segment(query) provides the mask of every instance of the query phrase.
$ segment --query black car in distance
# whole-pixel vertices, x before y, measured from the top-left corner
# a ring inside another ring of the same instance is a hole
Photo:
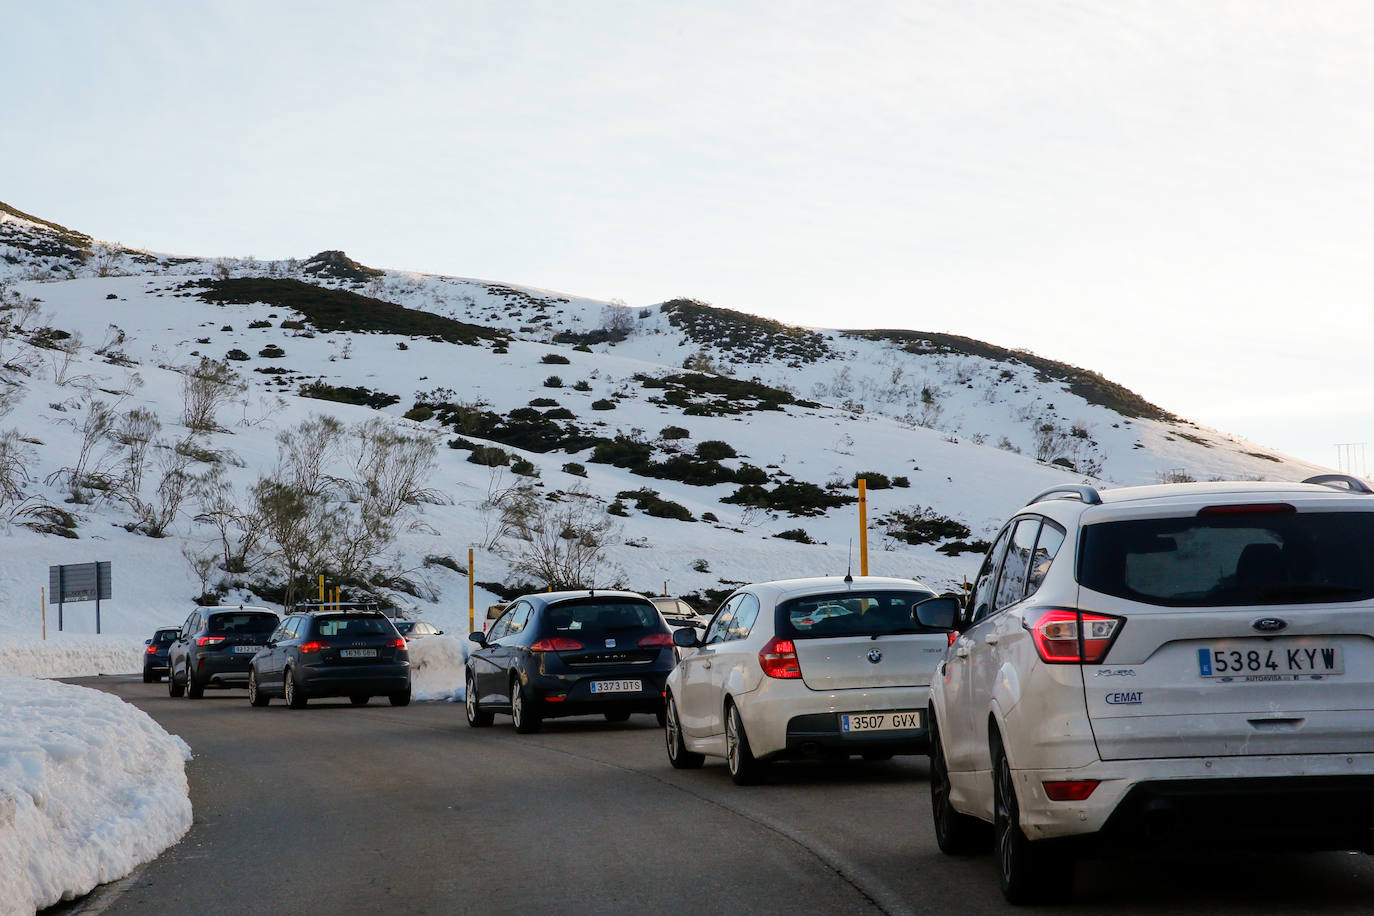
[[[347,697],[354,706],[366,705],[373,696],[385,695],[393,706],[406,706],[411,700],[410,664],[405,639],[398,633],[390,618],[376,610],[339,610],[314,608],[289,615],[278,627],[263,650],[252,659],[248,682],[250,704],[256,707],[267,706],[273,696],[281,696],[290,708],[303,708],[311,698]]]
[[[189,615],[168,650],[168,689],[171,697],[200,698],[208,685],[243,686],[247,685],[250,660],[267,641],[280,620],[275,613],[265,608],[248,606],[226,607],[199,607]]]
[[[676,660],[671,630],[653,604],[640,594],[620,591],[587,590],[525,595],[511,603],[485,634],[476,631],[468,637],[477,645],[466,662],[466,712],[469,725],[476,727],[491,725],[494,713],[511,714],[517,733],[537,732],[545,718],[594,714],[602,714],[608,721],[621,722],[634,713],[655,713],[662,724],[664,714],[663,685]]]
[[[143,658],[143,683],[157,683],[168,671],[168,650],[171,644],[176,638],[179,630],[176,626],[167,628],[159,628],[151,638],[145,641],[145,650]]]

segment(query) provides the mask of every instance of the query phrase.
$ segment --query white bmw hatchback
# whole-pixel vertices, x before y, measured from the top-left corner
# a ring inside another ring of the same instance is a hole
[[[1219,483],[1123,488],[1059,487],[1038,495],[1003,527],[978,574],[968,610],[931,685],[930,709],[932,810],[937,842],[949,854],[995,850],[1003,893],[1011,902],[1026,903],[1069,893],[1076,854],[1115,845],[1142,845],[1374,850],[1374,494],[1362,481],[1330,474],[1302,483]]]
[[[926,709],[931,675],[949,643],[948,630],[923,624],[918,608],[936,594],[918,581],[875,577],[827,577],[776,581],[744,586],[728,598],[713,616],[704,636],[689,628],[674,632],[674,642],[683,650],[681,659],[668,678],[665,729],[668,757],[675,768],[701,767],[705,756],[723,757],[736,784],[761,782],[771,760],[818,753],[857,754],[873,760],[927,752]]]

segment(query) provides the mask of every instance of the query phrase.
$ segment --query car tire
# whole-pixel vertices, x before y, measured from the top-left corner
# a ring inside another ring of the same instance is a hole
[[[727,767],[732,779],[736,785],[756,785],[766,780],[767,763],[756,758],[753,754],[737,707],[732,703],[727,706],[726,717],[726,757]]]
[[[178,682],[175,669],[169,667],[167,678],[169,697],[178,698],[183,696],[184,689],[184,685]]]
[[[270,697],[261,690],[257,678],[256,671],[250,669],[248,684],[248,697],[250,705],[254,707],[264,707],[268,705],[270,701]]]
[[[945,756],[936,721],[933,714],[930,718],[930,781],[932,818],[938,847],[945,855],[960,856],[985,854],[993,848],[993,833],[991,825],[977,818],[957,812],[950,802],[951,785]]]
[[[668,758],[674,769],[696,769],[702,766],[705,758],[703,754],[692,752],[686,748],[673,700],[669,698],[664,714],[664,732]]]
[[[477,691],[474,679],[470,674],[466,677],[465,700],[465,708],[467,720],[470,727],[489,727],[493,721],[493,713],[480,709],[480,696]]]
[[[412,698],[412,692],[409,687],[404,690],[395,692],[388,694],[388,699],[391,706],[396,707],[408,706]],[[354,704],[358,706],[363,704]]]
[[[537,711],[534,707],[534,702],[517,678],[513,678],[511,684],[511,705],[514,728],[517,733],[524,734],[529,734],[538,732],[542,726],[542,721]]]
[[[365,706],[369,703],[371,697],[367,695],[350,695],[349,700],[351,705],[356,707]]]
[[[625,711],[611,711],[603,714],[606,721],[612,723],[622,723],[627,721],[630,717],[630,713]]]
[[[145,670],[142,675],[143,683],[147,684],[156,682],[160,679],[155,675]]]
[[[1074,868],[1073,858],[1067,854],[1050,857],[1047,843],[1030,841],[1019,825],[1019,806],[1007,757],[1000,744],[994,747],[993,771],[994,775],[994,814],[995,848],[1000,884],[1005,899],[1016,906],[1064,900],[1071,894]]]
[[[296,686],[293,668],[287,668],[284,674],[283,683],[284,697],[289,708],[296,709],[305,708],[308,702],[308,698],[304,691]]]
[[[185,673],[185,696],[190,699],[199,699],[203,697],[205,685],[196,681],[191,671],[188,663]]]
[[[655,714],[658,726],[661,727],[666,727],[667,717],[666,706],[658,710]]]

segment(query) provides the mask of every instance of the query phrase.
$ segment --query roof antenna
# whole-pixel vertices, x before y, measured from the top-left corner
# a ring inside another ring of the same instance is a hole
[[[843,581],[852,584],[853,580],[852,573],[852,537],[849,541],[849,551],[847,571]]]

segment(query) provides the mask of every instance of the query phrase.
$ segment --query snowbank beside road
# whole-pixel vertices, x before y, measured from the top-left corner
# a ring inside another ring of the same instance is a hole
[[[442,700],[459,703],[465,699],[464,666],[470,644],[466,638],[453,635],[443,635],[411,640],[407,647],[412,666],[412,697],[417,700]]]
[[[6,675],[54,678],[92,676],[102,674],[137,674],[142,672],[142,655],[145,645],[141,639],[125,636],[68,635],[59,633],[50,635],[48,639],[0,636],[0,676]]]
[[[103,692],[36,678],[0,676],[0,889],[0,914],[26,913],[91,891],[96,885],[123,877],[184,836],[191,824],[192,812],[184,766],[191,749],[179,738],[170,735],[139,709]]]

